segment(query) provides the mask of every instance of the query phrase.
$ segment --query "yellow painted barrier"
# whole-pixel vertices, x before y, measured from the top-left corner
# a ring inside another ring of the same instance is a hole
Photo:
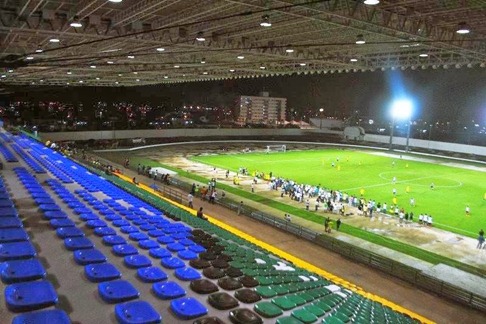
[[[365,297],[389,307],[394,310],[408,315],[413,318],[423,323],[434,323],[434,322],[418,314],[379,296],[367,292],[358,286],[329,272],[277,248],[225,223],[212,217],[205,213],[205,215],[210,223],[222,228],[231,233],[256,245],[292,263],[297,266],[306,270],[317,274],[329,280]],[[196,211],[183,205],[162,196],[149,186],[139,182],[138,187],[150,193],[155,195],[161,199],[196,216]],[[132,183],[132,179],[122,174],[115,174],[120,178],[128,182]]]

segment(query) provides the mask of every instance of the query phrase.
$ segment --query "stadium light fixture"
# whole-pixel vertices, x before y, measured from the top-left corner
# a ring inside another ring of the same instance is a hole
[[[357,35],[357,37],[355,43],[359,45],[365,44],[366,42],[363,35],[361,34]]]
[[[364,0],[364,4],[369,5],[377,5],[381,2],[378,0]]]
[[[204,36],[203,32],[198,32],[196,38],[196,40],[200,42],[204,42],[206,40]]]
[[[32,60],[35,58],[32,56],[28,56],[24,59],[28,60]]]
[[[116,3],[120,3],[124,0],[107,0],[110,2]]]
[[[43,51],[43,49],[39,46],[35,51],[35,53],[42,53]]]
[[[392,121],[391,126],[390,134],[389,149],[392,150],[393,146],[393,135],[395,124],[395,119],[402,120],[408,120],[407,134],[406,147],[406,151],[409,152],[409,146],[410,130],[411,118],[413,110],[413,104],[411,100],[407,99],[398,99],[392,103],[391,108]]]
[[[265,27],[271,27],[272,25],[270,21],[269,15],[263,15],[262,18],[262,22],[261,20],[260,26]]]
[[[165,48],[160,47],[155,49],[157,50],[155,51],[161,52],[165,51]]]
[[[49,42],[54,43],[59,43],[60,41],[60,39],[56,38],[53,38],[49,39]]]
[[[81,28],[83,26],[81,22],[79,20],[77,16],[76,15],[73,19],[73,20],[70,24],[71,27],[76,28]]]
[[[245,58],[243,54],[242,56],[241,54],[237,56],[238,57],[236,58],[241,60]]]
[[[457,27],[456,33],[461,34],[468,34],[470,33],[470,29],[467,24],[466,22],[462,22],[458,24],[458,29]]]

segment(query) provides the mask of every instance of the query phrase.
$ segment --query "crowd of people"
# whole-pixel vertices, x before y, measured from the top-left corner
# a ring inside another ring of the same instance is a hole
[[[271,190],[280,191],[280,197],[288,196],[291,199],[300,203],[304,203],[306,210],[311,210],[318,211],[323,210],[332,213],[336,213],[342,216],[349,215],[351,207],[356,208],[358,216],[373,217],[374,213],[378,213],[396,216],[401,223],[414,222],[414,215],[413,211],[406,211],[405,208],[399,206],[395,203],[390,206],[386,203],[377,202],[372,199],[367,199],[363,196],[352,195],[338,190],[334,190],[318,185],[314,185],[299,183],[293,180],[280,177],[272,177],[268,182],[268,188]],[[432,226],[433,222],[432,216],[428,214],[420,214],[418,218],[418,223],[423,225]],[[415,207],[415,199],[411,198],[412,203],[411,207]]]

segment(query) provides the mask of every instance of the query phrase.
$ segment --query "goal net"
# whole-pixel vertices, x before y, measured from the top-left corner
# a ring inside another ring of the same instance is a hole
[[[276,152],[286,152],[286,145],[267,145],[266,148],[265,152],[267,153]]]

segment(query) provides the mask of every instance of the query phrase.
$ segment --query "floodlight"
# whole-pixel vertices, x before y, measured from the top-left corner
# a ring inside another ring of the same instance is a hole
[[[407,99],[401,99],[393,102],[391,109],[391,111],[393,118],[400,119],[408,119],[411,117],[412,113],[412,109],[413,105],[411,101]]]

